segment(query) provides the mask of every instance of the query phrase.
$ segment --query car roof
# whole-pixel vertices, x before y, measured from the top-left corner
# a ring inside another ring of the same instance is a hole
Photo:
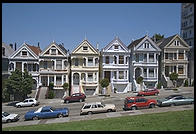
[[[41,108],[44,109],[42,110],[49,109],[51,108],[51,106],[45,106]]]
[[[138,96],[134,96],[132,97],[128,97],[125,99],[134,99],[141,98],[145,98],[143,97]]]
[[[24,100],[33,100],[31,99],[35,100],[35,98],[28,98]]]
[[[83,105],[88,105],[97,104],[101,104],[101,102],[88,102],[90,103],[86,103]]]

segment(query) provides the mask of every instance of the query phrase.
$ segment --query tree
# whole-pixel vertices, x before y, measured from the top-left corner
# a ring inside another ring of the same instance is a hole
[[[105,88],[109,85],[109,81],[108,78],[103,78],[105,79],[102,79],[100,83],[102,88],[105,90]],[[104,91],[104,93],[105,93],[105,92]]]
[[[21,101],[27,98],[27,94],[30,94],[32,89],[33,84],[33,80],[31,74],[30,76],[26,70],[23,74],[21,70],[16,69],[16,70],[12,72],[12,73],[8,79],[6,83],[7,92],[10,94],[14,95],[14,100],[18,100]]]
[[[188,87],[188,79],[186,79],[184,83],[184,87]]]
[[[159,34],[161,33],[157,34],[158,33],[154,34],[152,38],[154,42],[155,42],[164,38],[164,35]]]
[[[141,76],[139,76],[136,80],[136,81],[139,85],[140,83],[141,91],[142,89],[143,77]]]
[[[160,82],[158,82],[157,87],[157,89],[161,89],[162,83]]]
[[[174,72],[169,75],[170,79],[173,83],[176,88],[176,82],[178,78],[178,74]]]
[[[55,95],[53,90],[54,86],[54,83],[51,82],[50,81],[49,86],[48,92],[47,92],[45,97],[48,99],[53,99]]]
[[[63,97],[65,97],[67,94],[67,92],[69,88],[69,84],[68,83],[64,83],[63,86],[64,91],[65,89],[65,93]]]

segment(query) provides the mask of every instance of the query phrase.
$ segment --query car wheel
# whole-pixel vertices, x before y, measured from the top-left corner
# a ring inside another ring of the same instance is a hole
[[[82,102],[82,99],[78,100],[81,102]]]
[[[69,102],[67,99],[66,101],[67,105]]]
[[[131,106],[131,110],[137,110],[137,107],[133,106],[132,108]]]
[[[194,104],[194,101],[192,101],[191,104]]]
[[[112,110],[110,109],[108,109],[107,112],[112,112]]]
[[[32,118],[34,119],[32,120],[38,120],[38,117],[36,116]]]
[[[63,115],[62,114],[58,114],[58,118],[63,118]]]
[[[21,106],[22,105],[18,105],[17,108],[20,108]]]
[[[32,107],[35,107],[35,104],[32,104]]]
[[[9,119],[8,118],[7,123],[10,123],[12,121]]]
[[[155,108],[155,104],[150,104],[150,108]]]
[[[92,112],[91,111],[86,114],[91,115],[92,115]]]

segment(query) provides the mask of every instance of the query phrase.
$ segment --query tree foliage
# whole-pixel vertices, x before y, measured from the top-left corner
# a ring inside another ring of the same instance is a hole
[[[109,81],[108,78],[105,78],[100,81],[102,82],[100,82],[102,87],[104,88],[108,86],[109,85]]]
[[[27,99],[27,94],[30,94],[32,89],[33,84],[33,80],[31,74],[29,75],[27,71],[26,70],[23,74],[22,71],[16,69],[16,70],[12,72],[12,73],[8,79],[6,83],[6,86],[8,94],[12,94],[14,95],[14,99],[17,100],[21,101],[25,99],[26,97]]]
[[[143,82],[143,77],[141,76],[139,76],[136,80],[137,83],[140,84]]]
[[[164,35],[159,34],[161,33],[157,34],[157,33],[153,35],[152,39],[155,41],[155,42],[164,38]],[[154,39],[155,39],[156,40],[154,40]]]
[[[63,84],[63,88],[66,92],[68,90],[69,86],[69,84],[67,83],[65,83]]]
[[[175,86],[176,88],[176,82],[178,78],[178,74],[174,72],[169,75],[170,79],[173,83]]]

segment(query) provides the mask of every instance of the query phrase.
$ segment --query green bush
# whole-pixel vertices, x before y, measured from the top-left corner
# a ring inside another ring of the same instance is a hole
[[[49,90],[53,90],[54,84],[55,83],[49,83]]]
[[[188,80],[186,79],[184,83],[184,87],[188,87]]]
[[[160,82],[158,82],[157,87],[157,89],[161,89],[162,83]]]
[[[53,90],[49,90],[48,93],[47,98],[49,99],[53,99],[55,95]]]
[[[101,83],[101,85],[103,88],[108,86],[109,84],[109,80],[107,78],[103,78],[105,79],[102,79],[100,83]]]
[[[136,80],[137,83],[140,84],[143,82],[143,77],[141,76],[139,76]]]

